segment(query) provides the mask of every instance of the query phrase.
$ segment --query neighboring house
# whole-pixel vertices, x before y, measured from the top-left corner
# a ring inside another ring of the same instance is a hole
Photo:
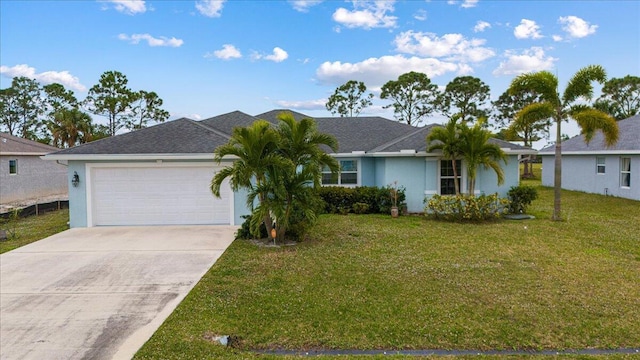
[[[276,110],[253,116],[238,111],[199,121],[182,118],[147,128],[63,150],[45,157],[46,159],[69,161],[68,174],[71,179],[77,173],[80,181],[77,187],[70,187],[71,227],[85,227],[107,225],[229,224],[240,225],[243,220],[240,216],[248,214],[245,190],[234,194],[228,185],[222,187],[221,199],[214,198],[210,191],[210,183],[216,171],[229,164],[233,159],[224,160],[220,165],[213,162],[213,151],[219,146],[227,143],[234,127],[251,125],[256,119],[264,119],[277,125],[277,115],[285,110]],[[453,192],[453,180],[450,161],[442,161],[440,153],[426,153],[426,136],[435,125],[418,128],[379,117],[358,117],[354,118],[315,118],[319,131],[335,135],[339,144],[339,152],[333,155],[340,161],[342,171],[337,177],[327,173],[323,178],[324,185],[353,186],[387,186],[395,181],[406,188],[408,211],[421,212],[424,208],[423,200],[435,194],[444,194]],[[534,150],[494,139],[507,152],[510,161],[504,166],[505,184],[498,188],[495,172],[479,169],[476,184],[477,192],[506,194],[510,187],[519,184],[518,155],[533,154]],[[462,188],[466,188],[466,172],[463,166],[460,172]],[[291,111],[297,120],[309,116]]]
[[[0,133],[0,204],[14,203],[56,195],[67,196],[67,171],[66,166],[55,162],[45,161],[39,158],[48,153],[58,151],[59,149],[33,141],[17,137],[4,133]]]
[[[610,147],[606,147],[603,134],[599,131],[587,145],[583,134],[562,142],[562,189],[574,190],[622,197],[631,199],[640,200],[640,114],[624,120],[618,121],[619,135],[617,143]],[[540,150],[539,154],[542,158],[542,186],[554,186],[554,145]]]

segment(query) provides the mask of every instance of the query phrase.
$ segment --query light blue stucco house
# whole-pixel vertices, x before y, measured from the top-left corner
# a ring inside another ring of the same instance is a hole
[[[598,132],[587,145],[583,134],[562,142],[562,189],[573,190],[640,200],[640,114],[627,119],[618,121],[619,131],[619,138],[616,144],[610,147],[605,146],[603,133]],[[554,186],[554,145],[540,150],[539,154],[542,158],[542,186]]]
[[[277,115],[286,110],[274,110],[254,116],[237,111],[199,121],[184,118],[60,151],[46,156],[47,160],[66,160],[68,164],[71,227],[83,227],[117,225],[222,224],[240,225],[248,211],[245,192],[232,192],[228,185],[224,186],[220,199],[214,198],[209,189],[210,182],[216,171],[229,164],[232,158],[220,164],[213,163],[213,152],[215,148],[228,142],[234,127],[250,125],[259,118],[277,124]],[[340,161],[342,171],[337,177],[326,174],[323,178],[323,185],[354,187],[359,186],[387,186],[395,181],[406,188],[408,212],[423,212],[425,197],[453,192],[453,175],[450,161],[443,161],[440,153],[428,153],[425,138],[436,124],[418,128],[379,117],[359,117],[355,118],[316,118],[318,130],[336,136],[340,150],[332,155]],[[508,163],[502,167],[505,173],[505,183],[498,187],[496,175],[491,171],[479,169],[476,184],[477,193],[498,193],[504,197],[510,188],[519,184],[519,155],[535,154],[534,150],[492,138],[508,154]],[[462,165],[459,172],[463,190],[466,189],[466,172]],[[291,112],[297,120],[309,116]]]

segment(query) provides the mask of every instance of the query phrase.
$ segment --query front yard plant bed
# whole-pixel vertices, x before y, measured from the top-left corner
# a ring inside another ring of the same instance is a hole
[[[309,233],[309,238],[296,246],[275,248],[260,247],[248,241],[235,241],[137,355],[138,359],[206,358],[269,359],[277,356],[255,354],[253,350],[284,349],[294,350],[333,349],[429,349],[488,350],[603,349],[640,347],[640,220],[638,201],[572,192],[563,192],[563,207],[567,221],[551,222],[553,189],[538,187],[539,197],[527,211],[536,218],[526,221],[503,221],[486,224],[446,223],[413,216],[393,219],[386,215],[323,215]],[[237,337],[235,348],[225,347],[210,340],[206,334],[232,335]]]

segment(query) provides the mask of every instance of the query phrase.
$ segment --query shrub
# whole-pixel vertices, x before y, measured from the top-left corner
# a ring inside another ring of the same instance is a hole
[[[515,214],[525,213],[529,205],[531,205],[532,201],[538,198],[537,190],[533,187],[529,186],[514,186],[509,190],[507,194],[510,200],[509,211],[510,213]]]
[[[255,236],[251,234],[251,223],[252,215],[245,215],[241,218],[245,219],[240,228],[236,231],[235,239],[251,239],[257,237],[261,239],[268,237],[267,231],[264,223],[260,225],[260,232],[259,236]]]
[[[326,213],[339,214],[345,214],[351,211],[361,214],[370,213],[390,214],[391,200],[388,187],[370,187],[366,186],[351,188],[338,187],[334,186],[332,187],[322,187],[319,191],[319,196],[323,199],[325,204],[324,209]],[[398,190],[398,206],[402,206],[406,201],[405,187],[400,187]],[[363,205],[355,205],[357,204],[365,204]],[[366,209],[364,205],[367,205]]]
[[[427,201],[425,212],[430,216],[436,219],[451,221],[469,221],[473,222],[480,221],[485,221],[499,218],[508,211],[509,200],[504,198],[499,198],[498,193],[490,195],[482,195],[478,196],[466,195],[447,196],[435,195]]]

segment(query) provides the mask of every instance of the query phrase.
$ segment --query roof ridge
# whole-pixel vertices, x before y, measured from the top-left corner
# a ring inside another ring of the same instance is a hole
[[[192,120],[186,118],[187,121],[214,133],[227,139],[231,139],[231,135],[216,129],[208,126],[204,124],[199,121]]]
[[[384,149],[394,145],[415,135],[425,130],[425,128],[430,128],[439,124],[429,124],[429,125],[416,129],[416,130],[392,140],[373,149],[369,152],[378,152]]]

